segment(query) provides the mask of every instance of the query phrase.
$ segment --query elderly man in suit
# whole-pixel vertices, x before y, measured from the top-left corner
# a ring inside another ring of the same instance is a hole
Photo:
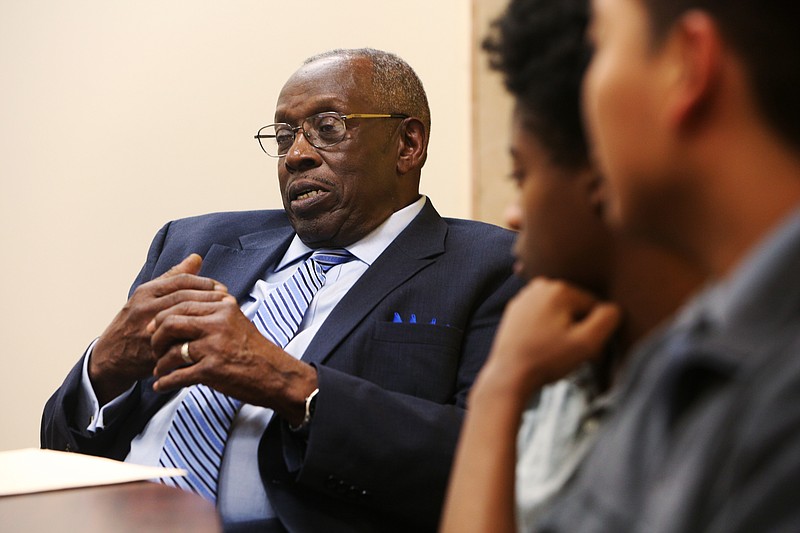
[[[107,456],[128,461],[186,468],[189,476],[168,481],[216,502],[228,530],[295,531],[420,531],[435,529],[468,391],[487,354],[504,305],[519,286],[512,275],[511,232],[481,223],[441,218],[418,187],[427,152],[430,115],[423,87],[411,67],[394,55],[370,49],[332,51],[310,59],[287,81],[278,99],[274,122],[256,135],[264,151],[277,158],[284,210],[212,214],[168,223],[157,235],[125,306],[79,362],[45,407],[42,431],[43,447]]]

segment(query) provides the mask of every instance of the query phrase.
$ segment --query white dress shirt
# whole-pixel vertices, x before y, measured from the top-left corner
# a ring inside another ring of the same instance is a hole
[[[262,435],[273,413],[271,409],[243,404],[234,419],[227,441],[220,472],[217,506],[226,524],[272,517],[274,513],[269,505],[255,458]],[[395,213],[367,236],[347,248],[356,260],[332,267],[326,274],[326,282],[312,299],[296,334],[283,350],[299,360],[332,310],[368,268],[420,212],[425,205],[426,197],[422,195],[419,200]],[[184,388],[155,414],[142,431],[132,442],[126,462],[152,466],[157,465],[173,417],[188,389]],[[312,252],[296,235],[280,262],[257,281],[241,310],[251,320],[260,303],[268,293],[291,276],[299,263]],[[82,393],[79,399],[78,414],[88,421],[87,430],[93,432],[103,428],[105,419],[113,419],[115,409],[131,391],[127,392],[101,407],[92,388],[88,375],[88,362],[93,345],[89,349],[84,364]]]

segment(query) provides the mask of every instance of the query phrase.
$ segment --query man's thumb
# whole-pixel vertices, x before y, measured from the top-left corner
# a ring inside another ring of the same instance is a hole
[[[160,277],[168,278],[180,274],[196,274],[199,272],[202,265],[202,257],[196,253],[192,253],[180,262],[172,267]]]

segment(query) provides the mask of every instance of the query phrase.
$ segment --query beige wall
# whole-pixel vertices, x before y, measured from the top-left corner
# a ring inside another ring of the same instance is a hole
[[[487,56],[481,49],[481,43],[488,33],[491,22],[497,18],[507,4],[507,0],[474,0],[472,42],[473,91],[471,112],[473,137],[472,159],[473,165],[472,217],[504,226],[506,208],[515,197],[515,186],[510,178],[511,166],[509,154],[510,121],[512,100],[503,87],[501,77],[498,73],[489,70]]]
[[[490,202],[498,181],[507,187],[504,140],[495,148],[484,148],[486,137],[473,137],[472,100],[474,90],[478,106],[502,108],[502,97],[483,88],[497,82],[480,71],[485,60],[473,53],[485,9],[502,0],[405,0],[396,2],[304,0],[301,4],[260,0],[111,2],[107,0],[1,0],[0,5],[0,243],[3,251],[0,275],[5,284],[0,312],[0,428],[0,450],[38,445],[40,409],[91,340],[99,334],[124,301],[154,233],[166,220],[207,211],[279,207],[274,162],[263,155],[252,137],[258,127],[269,121],[282,83],[306,56],[334,47],[372,46],[396,52],[413,64],[428,89],[433,115],[431,151],[421,185],[443,215],[500,221],[502,210]],[[491,155],[495,163],[473,170],[473,153]]]

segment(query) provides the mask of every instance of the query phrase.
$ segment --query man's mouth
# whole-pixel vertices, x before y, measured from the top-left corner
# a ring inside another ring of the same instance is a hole
[[[302,214],[311,215],[321,209],[325,210],[333,207],[328,205],[333,198],[330,190],[317,180],[304,180],[294,183],[289,187],[288,194],[292,210],[297,214]]]
[[[321,190],[317,189],[313,190],[302,193],[298,195],[293,199],[296,200],[300,200],[300,201],[315,197],[320,194],[326,192]]]

